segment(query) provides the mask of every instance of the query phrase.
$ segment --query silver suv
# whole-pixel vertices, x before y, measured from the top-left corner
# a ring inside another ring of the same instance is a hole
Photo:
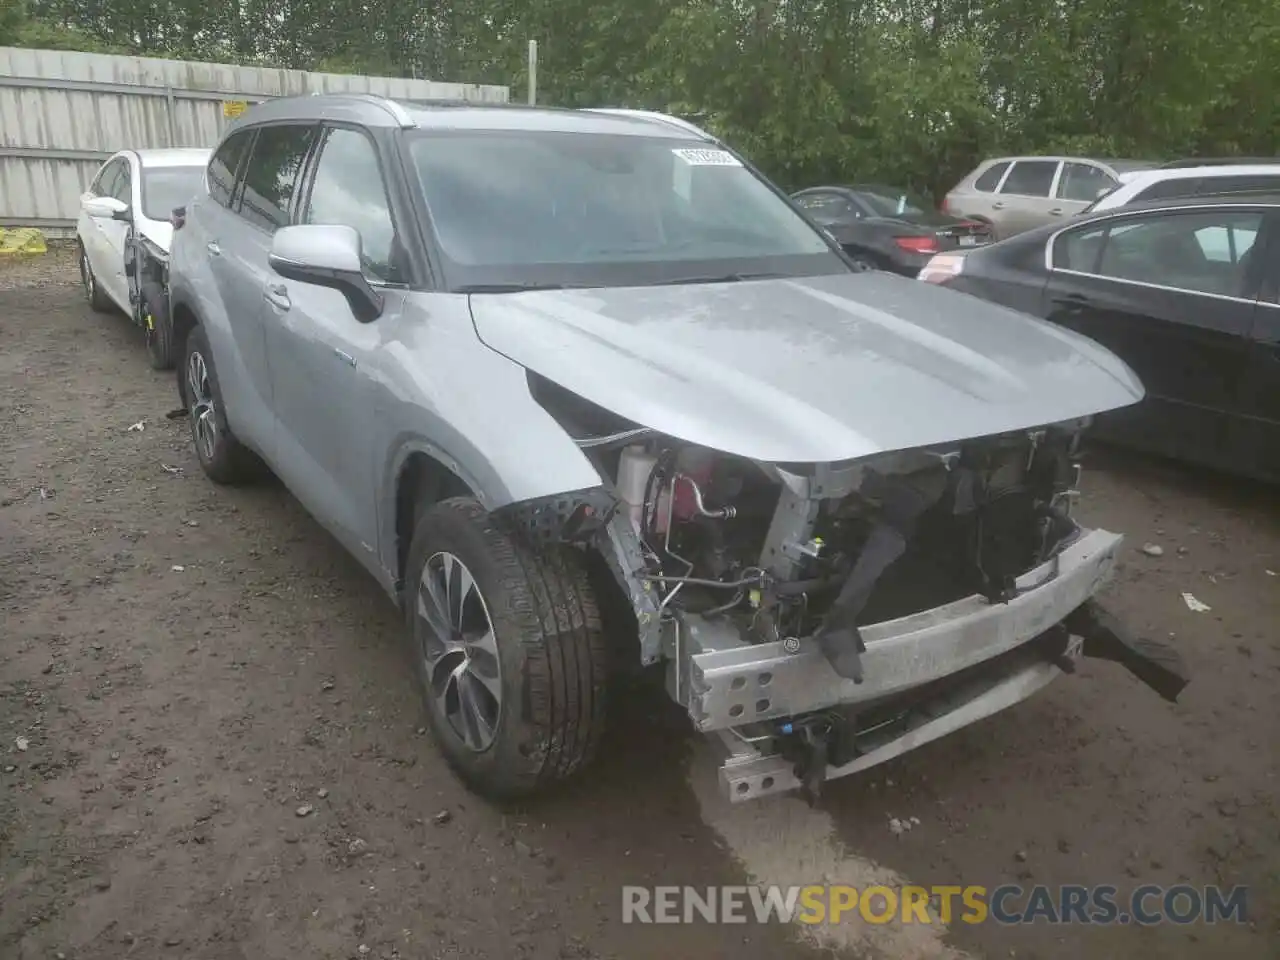
[[[1117,188],[1128,174],[1156,166],[1144,161],[1105,161],[1074,157],[1026,156],[995,158],[983,162],[947,194],[942,206],[944,211],[956,216],[973,218],[992,224],[998,237],[1003,238],[1081,213],[1098,198]]]
[[[736,154],[695,128],[661,115],[509,107],[411,106],[353,94],[281,100],[252,108],[226,133],[174,239],[170,282],[180,390],[203,471],[219,484],[247,479],[265,463],[401,606],[431,728],[450,764],[474,790],[492,798],[526,794],[581,769],[599,744],[611,674],[630,668],[665,668],[668,691],[697,730],[718,736],[728,749],[721,784],[736,801],[822,782],[875,764],[1032,694],[1086,652],[1150,664],[1089,601],[1112,567],[1122,538],[1072,520],[1077,442],[1090,414],[1136,402],[1144,391],[1125,364],[1087,338],[973,298],[880,272],[856,272],[830,240]],[[1152,669],[1166,693],[1181,684],[1164,665]]]

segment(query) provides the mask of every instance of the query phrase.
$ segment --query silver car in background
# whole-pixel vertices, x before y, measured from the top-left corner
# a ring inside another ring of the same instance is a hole
[[[1119,660],[1169,698],[1186,682],[1092,602],[1119,553],[1122,537],[1073,520],[1079,438],[1094,413],[1135,403],[1144,389],[1123,362],[1088,339],[1010,310],[887,273],[855,271],[836,245],[734,152],[689,125],[658,115],[499,106],[410,106],[360,94],[282,99],[252,108],[228,130],[175,237],[171,285],[181,393],[201,467],[219,484],[248,479],[264,462],[400,605],[431,729],[449,763],[471,788],[488,797],[524,796],[581,770],[599,746],[611,674],[654,667],[694,727],[727,747],[720,784],[734,801],[802,787],[813,798],[823,782],[876,764],[1027,697],[1089,654]]]
[[[991,223],[999,239],[1082,213],[1091,203],[1116,188],[1131,174],[1156,165],[1145,161],[1098,160],[1063,156],[1024,156],[995,158],[985,161],[963,179],[947,194],[941,208],[950,215],[973,218]]]

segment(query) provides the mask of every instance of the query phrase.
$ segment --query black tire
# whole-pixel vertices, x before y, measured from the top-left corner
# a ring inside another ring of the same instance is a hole
[[[604,729],[608,676],[607,648],[598,605],[590,587],[583,558],[571,548],[559,547],[536,553],[503,530],[475,499],[459,497],[445,500],[424,511],[416,523],[407,564],[405,611],[415,666],[432,732],[448,764],[470,789],[489,800],[501,801],[526,797],[572,777],[592,760]],[[468,745],[449,720],[439,698],[432,695],[423,642],[431,633],[417,610],[423,574],[429,559],[448,553],[467,567],[483,601],[496,643],[501,704],[492,727],[492,741],[483,750]]]
[[[163,292],[157,288],[149,286],[143,289],[140,311],[149,362],[152,369],[165,371],[174,367],[172,326]]]
[[[215,483],[233,485],[257,479],[257,457],[237,440],[228,425],[211,349],[202,327],[196,326],[190,332],[185,343],[181,384],[196,453],[203,471]],[[202,432],[201,417],[206,404],[209,409],[208,417],[214,425],[210,443],[206,443]],[[192,371],[197,359],[204,373],[202,377]],[[201,381],[198,388],[202,393],[193,393],[193,377]]]
[[[113,310],[114,306],[98,285],[83,244],[79,244],[79,265],[83,287],[91,309],[100,313],[107,313]]]

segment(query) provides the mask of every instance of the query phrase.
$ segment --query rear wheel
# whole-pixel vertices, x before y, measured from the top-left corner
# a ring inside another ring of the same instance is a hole
[[[469,498],[450,498],[430,507],[417,521],[407,566],[405,609],[414,659],[432,732],[451,769],[477,794],[496,800],[527,796],[576,774],[594,756],[604,724],[608,658],[599,610],[580,555],[566,547],[536,553],[500,528],[479,503]]]
[[[81,279],[89,305],[96,312],[109,312],[112,306],[109,300],[99,287],[84,246],[80,243],[79,250]]]
[[[183,372],[183,394],[188,413],[193,441],[201,467],[209,478],[218,484],[235,484],[254,479],[257,473],[257,458],[234,437],[227,422],[211,350],[204,329],[197,325],[187,336]]]

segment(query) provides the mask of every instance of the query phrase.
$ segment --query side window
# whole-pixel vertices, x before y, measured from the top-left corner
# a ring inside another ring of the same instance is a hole
[[[1020,160],[1015,162],[1001,189],[1000,193],[1020,196],[1048,198],[1058,165],[1058,161],[1038,160]]]
[[[1065,200],[1091,203],[1099,198],[1105,193],[1115,188],[1119,184],[1101,168],[1088,164],[1066,162],[1058,186],[1058,197]]]
[[[991,166],[978,177],[973,185],[975,189],[982,192],[993,193],[999,184],[1001,178],[1010,165],[1009,161],[1001,161]]]
[[[364,271],[372,280],[393,283],[408,282],[403,266],[403,253],[395,233],[386,188],[373,142],[364,134],[347,128],[332,128],[325,132],[313,181],[301,222],[315,224],[339,224],[353,227],[360,235]]]
[[[120,166],[119,175],[113,182],[111,196],[127,204],[132,206],[132,169],[130,163],[126,160],[120,160]]]
[[[1280,175],[1239,175],[1237,176],[1205,177],[1200,179],[1197,195],[1226,194],[1236,194],[1253,192],[1280,193]]]
[[[207,173],[210,196],[223,207],[230,207],[237,176],[242,161],[252,140],[253,129],[238,131],[222,143],[211,160]]]
[[[302,124],[283,124],[260,128],[245,169],[238,213],[251,223],[271,232],[289,223],[291,204],[306,159],[316,136],[316,127]]]
[[[812,194],[799,198],[798,202],[800,206],[806,210],[813,219],[819,222],[832,222],[843,218],[860,217],[861,213],[849,203],[847,199],[838,195],[837,194]]]
[[[1136,203],[1169,199],[1185,198],[1194,195],[1197,191],[1197,186],[1200,182],[1200,178],[1184,177],[1166,180],[1155,183],[1136,194],[1131,201]]]
[[[95,196],[102,197],[113,196],[121,167],[126,162],[122,159],[115,159],[101,169],[90,187],[90,192]]]
[[[1177,288],[1188,291],[1231,296],[1249,296],[1245,257],[1256,238],[1263,216],[1261,212],[1217,211],[1187,211],[1132,220],[1111,226],[1087,228],[1060,237],[1054,249],[1054,266],[1120,279]]]
[[[1103,246],[1111,229],[1107,226],[1082,229],[1063,234],[1054,242],[1053,255],[1053,268],[1088,273],[1096,273]]]

